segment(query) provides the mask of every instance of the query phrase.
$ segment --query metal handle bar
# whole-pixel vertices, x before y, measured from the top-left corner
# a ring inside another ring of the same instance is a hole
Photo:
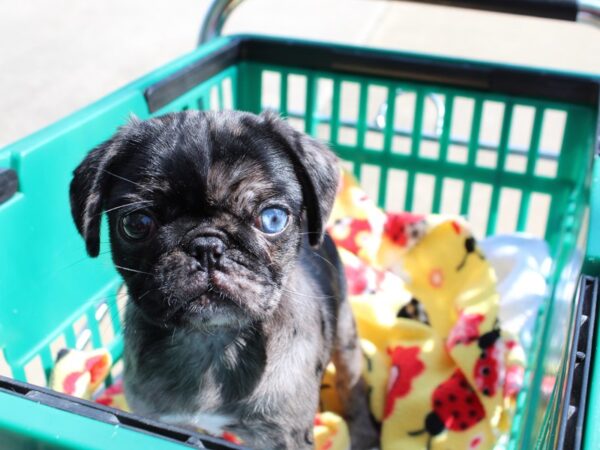
[[[205,15],[203,22],[201,26],[198,41],[198,45],[201,45],[220,35],[226,21],[235,8],[241,4],[243,0],[212,0]]]
[[[414,2],[434,4],[473,9],[514,14],[532,16],[570,21],[580,21],[579,14],[585,12],[593,14],[600,18],[600,0],[409,0]]]
[[[414,2],[437,4],[483,10],[509,13],[573,21],[579,21],[600,26],[600,0],[409,0]],[[203,44],[220,35],[225,23],[230,15],[244,0],[212,0],[204,19],[199,34],[198,45]]]

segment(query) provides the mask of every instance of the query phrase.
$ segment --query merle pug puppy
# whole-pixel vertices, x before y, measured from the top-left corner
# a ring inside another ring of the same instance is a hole
[[[326,366],[332,358],[337,368],[336,386],[351,425],[353,448],[362,450],[378,444],[369,419],[367,399],[360,376],[362,359],[352,314],[345,296],[343,272],[334,245],[323,231],[336,195],[338,172],[335,156],[324,145],[294,130],[276,116],[236,112],[208,113],[189,111],[143,121],[133,119],[105,143],[91,151],[76,170],[69,190],[73,217],[90,256],[98,256],[101,214],[108,213],[113,261],[126,282],[131,300],[126,309],[124,382],[127,400],[135,412],[179,425],[236,433],[251,447],[298,449],[312,447],[313,418],[317,410],[321,379]]]

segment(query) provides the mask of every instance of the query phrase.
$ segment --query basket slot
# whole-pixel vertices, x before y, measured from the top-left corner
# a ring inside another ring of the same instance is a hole
[[[356,82],[348,81],[341,82],[340,103],[340,122],[338,132],[338,138],[337,143],[355,148],[358,146],[357,137],[357,133],[359,110],[360,84]],[[355,175],[358,174],[360,169],[355,166]]]
[[[435,188],[436,178],[435,176],[427,174],[416,174],[414,179],[415,181],[415,186],[413,203],[414,207],[412,209],[413,212],[422,214],[426,214],[430,213],[432,209],[433,193]]]
[[[540,141],[540,145],[546,158],[537,158],[534,171],[536,176],[556,178],[558,170],[558,163],[561,153],[562,145],[564,138],[565,127],[567,116],[567,112],[554,109],[545,109]]]
[[[476,237],[481,238],[485,236],[489,221],[490,207],[494,189],[492,185],[483,183],[475,182],[471,183],[465,182],[465,189],[467,185],[471,188],[469,199],[468,213],[467,217],[470,224]]]
[[[13,371],[10,366],[6,360],[6,358],[2,349],[0,349],[0,376],[14,377],[13,376]]]
[[[234,92],[232,79],[231,77],[227,77],[222,80],[221,85],[223,97],[223,109],[228,110],[234,110]]]
[[[419,137],[420,139],[418,154],[419,158],[423,158],[435,160],[439,160],[439,138],[443,124],[445,112],[445,94],[434,91],[428,91],[424,93],[421,133]]]
[[[209,109],[212,111],[217,111],[221,109],[218,88],[218,84],[217,86],[213,86],[209,89],[208,93],[209,103]]]
[[[354,163],[351,161],[345,160],[341,160],[340,163],[342,168],[348,172],[353,172],[354,168]]]
[[[64,334],[61,334],[53,340],[50,344],[50,349],[52,356],[52,365],[54,365],[54,363],[60,350],[67,348],[66,340],[64,336]]]
[[[408,171],[397,169],[388,169],[388,177],[387,192],[389,193],[386,200],[385,209],[391,212],[406,211],[406,203],[407,187]]]
[[[527,232],[537,236],[543,237],[546,233],[550,210],[553,202],[552,197],[550,194],[538,192],[532,192],[530,195],[530,203],[535,206],[529,209],[526,228],[525,229]]]
[[[398,86],[394,89],[395,101],[395,115],[393,120],[395,131],[397,130],[401,133],[395,133],[392,144],[392,152],[405,155],[411,155],[412,135],[414,127],[416,104],[416,92]]]
[[[510,233],[516,231],[520,203],[522,198],[522,190],[510,188],[505,188],[500,189],[498,205],[498,216],[501,220],[496,223],[495,233]]]
[[[445,177],[441,183],[443,187],[441,198],[440,212],[446,214],[451,214],[458,215],[460,212],[461,200],[463,193],[464,185],[464,181],[460,179]]]
[[[535,108],[527,105],[521,105],[519,104],[514,106],[514,110],[510,130],[509,148],[520,149],[528,149],[530,145],[533,132],[533,126],[535,119]],[[520,173],[526,173],[527,168],[530,156],[528,151],[526,152],[515,152],[507,156],[504,170]]]
[[[74,348],[81,350],[86,349],[90,349],[91,335],[91,331],[89,330],[88,323],[87,315],[83,314],[74,321],[73,326],[76,336],[76,343]]]
[[[372,199],[379,199],[379,188],[382,169],[377,165],[363,164],[361,172],[361,185],[368,196]]]
[[[97,307],[94,314],[96,325],[99,331],[101,340],[103,344],[107,344],[111,342],[115,337],[109,310],[107,302],[108,302],[108,298],[107,301],[100,303]]]
[[[368,100],[366,116],[364,125],[365,131],[364,149],[367,151],[374,151],[379,152],[383,151],[384,143],[384,130],[387,123],[385,119],[385,113],[382,109],[387,109],[388,105],[387,100],[387,94],[390,89],[386,86],[375,84],[368,84]]]
[[[116,360],[121,357],[123,344],[122,343],[122,329],[123,317],[128,295],[125,287],[122,285],[117,291],[116,295],[107,299],[108,314],[113,329],[114,337],[108,345],[114,360]]]
[[[24,365],[24,378],[21,379],[27,380],[28,383],[34,384],[40,386],[47,386],[47,377],[41,357],[37,355]]]
[[[297,112],[300,119],[306,119],[306,108],[307,82],[307,78],[305,75],[297,73],[289,73],[287,76],[287,96],[288,108]]]
[[[483,104],[482,117],[477,152],[475,162],[476,166],[486,168],[493,170],[498,167],[498,149],[501,137],[503,121],[505,113],[505,103],[501,102],[485,100]]]
[[[261,74],[261,83],[262,87],[261,92],[261,110],[270,110],[279,111],[284,114],[288,111],[282,111],[282,102],[285,102],[286,98],[286,93],[281,91],[282,78],[286,77],[277,71],[264,70]]]
[[[102,346],[102,342],[98,325],[99,323],[96,317],[96,312],[95,308],[93,309],[89,309],[86,314],[87,320],[87,326],[91,334],[91,341],[93,348],[98,348]]]

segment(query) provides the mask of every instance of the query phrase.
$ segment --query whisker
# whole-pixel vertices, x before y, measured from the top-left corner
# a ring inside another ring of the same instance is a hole
[[[138,298],[138,300],[142,300],[145,296],[154,291],[158,291],[160,289],[158,288],[153,288],[148,290]],[[129,295],[128,296],[129,298]]]
[[[65,266],[57,268],[56,273],[59,273],[60,271],[68,269],[75,265],[82,263],[91,259],[91,257],[87,256],[82,258],[81,258]],[[101,252],[97,255],[100,256],[111,253],[110,252],[110,250],[102,252]]]
[[[333,297],[329,295],[315,295],[307,294],[282,287],[278,288],[284,292],[286,292],[292,294],[297,295],[308,298],[324,299],[328,299]],[[272,285],[276,288],[278,286]]]
[[[330,261],[324,257],[319,254],[315,252],[314,255],[318,257],[324,261],[328,264],[334,269],[337,274],[338,272],[338,268]]]
[[[115,264],[115,267],[120,269],[136,273],[143,274],[151,276],[153,276],[153,274],[148,272],[142,271],[135,269],[130,268],[118,265]]]
[[[141,201],[137,201],[129,203],[115,207],[105,210],[106,213],[119,209],[134,205],[139,204],[153,203],[149,200],[139,200]]]
[[[134,181],[116,174],[106,169],[100,169],[104,172],[110,175],[122,180],[130,183],[139,187],[143,190],[147,191],[151,190],[147,187]]]

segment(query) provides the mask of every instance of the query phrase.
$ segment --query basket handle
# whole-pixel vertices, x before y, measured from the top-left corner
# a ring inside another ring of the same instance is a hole
[[[198,41],[199,46],[221,35],[221,32],[226,21],[235,8],[241,4],[243,0],[212,0],[204,17],[200,30]]]
[[[409,0],[414,2],[435,4],[483,10],[541,17],[548,18],[589,23],[600,27],[600,0]],[[212,0],[201,26],[197,45],[201,45],[219,36],[230,14],[241,4],[243,0]]]
[[[594,19],[600,20],[600,0],[409,0],[418,3],[425,3],[481,10],[514,14],[531,16],[569,21],[576,21],[587,22]]]

